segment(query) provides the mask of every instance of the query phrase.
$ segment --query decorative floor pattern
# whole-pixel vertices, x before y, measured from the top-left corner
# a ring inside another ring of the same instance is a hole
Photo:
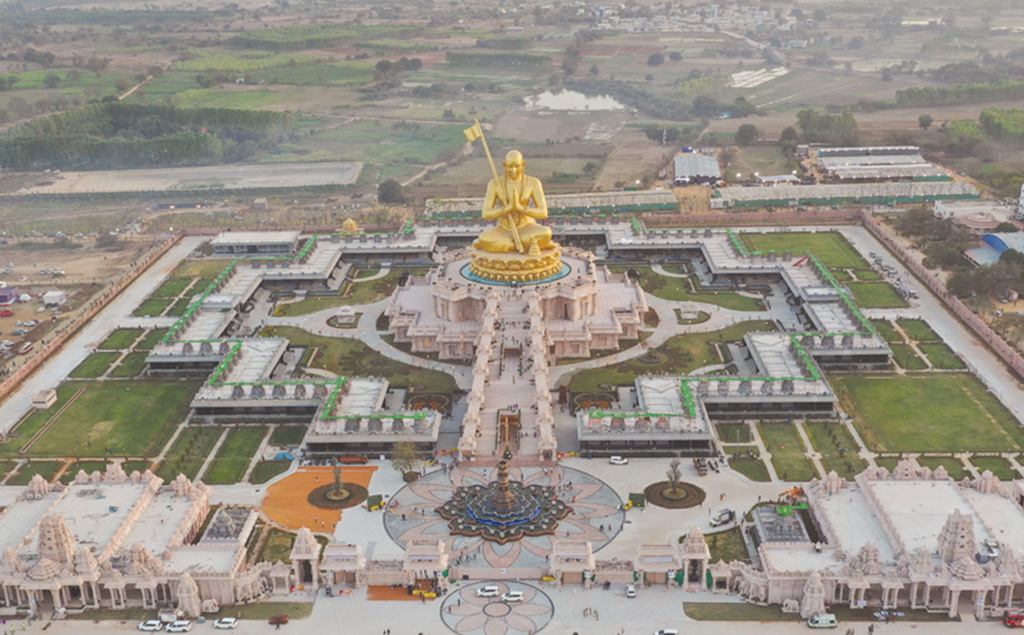
[[[585,472],[560,466],[549,468],[512,466],[510,476],[526,485],[537,484],[551,486],[574,512],[559,523],[554,536],[535,536],[502,545],[474,536],[454,536],[450,534],[448,523],[434,511],[451,498],[458,486],[490,483],[497,468],[458,467],[450,471],[443,469],[432,472],[398,491],[391,499],[384,517],[385,528],[391,538],[403,548],[411,540],[444,540],[449,550],[452,564],[473,568],[527,568],[544,567],[551,552],[553,539],[590,540],[595,552],[612,540],[622,528],[625,517],[621,499],[609,485]]]
[[[454,632],[465,635],[531,635],[543,629],[554,615],[553,601],[543,591],[529,584],[509,581],[489,581],[467,585],[448,595],[441,606],[441,616],[446,626]],[[489,586],[497,587],[498,595],[494,597],[479,597],[476,591]],[[519,601],[505,601],[502,596],[509,592],[521,592],[523,598]]]

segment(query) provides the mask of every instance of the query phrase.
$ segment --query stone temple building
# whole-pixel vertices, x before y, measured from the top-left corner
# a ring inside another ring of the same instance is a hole
[[[904,459],[891,474],[884,468],[869,468],[850,482],[833,472],[824,480],[815,480],[805,487],[810,528],[818,536],[815,542],[805,537],[783,542],[764,534],[758,550],[761,569],[742,563],[714,563],[710,569],[716,591],[732,590],[752,601],[781,604],[783,609],[809,616],[829,604],[872,609],[921,609],[945,612],[952,618],[966,612],[980,618],[1024,605],[1024,482],[1003,483],[988,471],[977,478],[954,482],[942,467],[933,471]]]
[[[190,617],[228,605],[264,597],[271,590],[271,565],[265,564],[250,568],[246,562],[246,544],[256,524],[255,510],[219,508],[201,535],[200,531],[210,512],[210,489],[200,482],[193,483],[182,475],[168,485],[150,472],[126,474],[119,464],[111,464],[104,473],[80,473],[70,485],[50,484],[37,474],[18,499],[0,514],[0,612],[15,608],[43,615],[78,608],[126,608],[131,606],[155,609],[174,605]]]

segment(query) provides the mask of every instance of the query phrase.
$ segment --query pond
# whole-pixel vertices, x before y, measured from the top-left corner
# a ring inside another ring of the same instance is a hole
[[[561,90],[556,92],[548,91],[524,99],[528,106],[536,108],[561,111],[625,111],[627,107],[609,95],[593,96],[588,96],[576,91],[568,90]]]

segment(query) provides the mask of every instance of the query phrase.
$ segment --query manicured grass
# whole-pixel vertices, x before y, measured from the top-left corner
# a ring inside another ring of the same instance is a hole
[[[56,473],[63,465],[63,461],[32,461],[23,465],[19,471],[7,481],[7,485],[27,485],[36,474],[38,474],[48,481],[52,480]]]
[[[0,463],[0,480],[2,480],[8,473],[12,471],[17,464],[15,461],[7,460],[2,460]]]
[[[576,392],[599,390],[605,385],[631,385],[638,375],[650,373],[667,374],[686,374],[705,366],[722,363],[715,350],[714,344],[741,340],[746,333],[757,331],[776,331],[773,323],[766,321],[748,321],[739,323],[718,331],[674,336],[659,347],[639,357],[606,367],[584,370],[575,374],[570,381],[569,390]],[[650,360],[649,364],[640,360]]]
[[[887,343],[899,343],[904,341],[901,335],[889,320],[881,319],[876,319],[871,321],[871,323]]]
[[[214,460],[203,477],[204,482],[213,484],[236,483],[243,478],[253,456],[266,433],[266,427],[238,427],[231,430],[220,447]]]
[[[687,325],[697,324],[705,322],[709,320],[711,316],[710,313],[703,311],[698,311],[696,317],[691,318],[689,317],[684,318],[683,313],[681,309],[674,309],[678,324]]]
[[[128,348],[137,338],[143,334],[144,329],[117,329],[110,334],[99,346],[98,348],[102,350],[123,350]]]
[[[814,466],[806,456],[802,442],[792,423],[773,422],[758,423],[758,429],[767,449],[772,455],[772,463],[779,478],[786,481],[808,481],[818,476]]]
[[[770,475],[763,461],[757,456],[759,453],[757,446],[731,446],[727,450],[729,466],[736,471],[755,481],[762,482],[766,482],[770,481]],[[750,457],[745,454],[749,451],[753,453],[754,457]]]
[[[833,270],[832,273],[833,277],[838,281],[843,282],[847,282],[852,280],[853,276],[846,270],[843,269]]]
[[[392,269],[387,275],[381,278],[365,282],[354,282],[346,295],[320,296],[308,297],[298,302],[280,305],[274,313],[278,316],[295,316],[304,315],[328,308],[343,306],[368,304],[380,301],[390,296],[397,284],[399,278],[406,269]]]
[[[291,461],[275,461],[261,461],[257,463],[250,475],[250,482],[254,484],[260,484],[265,483],[278,475],[283,473],[288,470],[292,463]]]
[[[894,470],[900,461],[899,457],[884,457],[880,458],[876,458],[875,462],[878,467],[884,467],[889,470],[890,474]]]
[[[892,286],[884,282],[852,282],[847,285],[859,306],[866,308],[893,308],[906,307],[908,302],[901,298]]]
[[[31,447],[28,454],[38,456],[66,456],[72,453],[85,457],[101,457],[111,454],[135,456],[152,456],[158,453],[172,433],[175,425],[184,420],[199,382],[124,381],[81,383],[75,387],[85,386],[86,390]],[[50,416],[58,410],[56,405],[48,411]]]
[[[855,271],[856,276],[859,280],[866,281],[876,281],[884,279],[878,272],[868,269],[864,270],[859,270]]]
[[[43,410],[32,409],[16,426],[12,431],[7,434],[4,443],[0,444],[0,454],[7,455],[17,454],[21,447],[39,431],[70,399],[77,391],[87,385],[85,382],[64,382],[57,387],[57,398],[55,402],[50,408]]]
[[[137,317],[144,317],[159,316],[171,303],[172,299],[159,299],[151,298],[143,301],[132,314]]]
[[[649,266],[630,267],[626,266],[608,267],[611,272],[624,272],[632,268],[640,274],[639,283],[644,291],[660,298],[675,301],[687,301],[702,302],[717,305],[724,308],[742,311],[759,311],[764,308],[761,300],[730,292],[719,292],[709,291],[695,292],[691,291],[688,279],[663,276],[654,272]]]
[[[135,351],[151,351],[159,341],[165,336],[169,329],[163,328],[149,330],[146,335],[135,347]]]
[[[808,252],[815,255],[828,268],[870,269],[869,265],[852,246],[847,239],[837,232],[782,232],[778,233],[740,233],[743,243],[752,251],[771,251],[801,253]]]
[[[307,431],[306,426],[299,426],[277,426],[271,434],[270,444],[275,445],[297,445],[301,443]]]
[[[296,534],[271,527],[262,550],[258,558],[258,562],[268,562],[273,563],[279,561],[290,563],[289,556],[295,540]]]
[[[704,535],[709,548],[711,556],[709,563],[714,563],[719,561],[730,562],[751,562],[748,550],[738,527],[721,532]]]
[[[958,451],[1014,451],[1024,447],[1024,434],[1014,418],[974,376],[964,373],[948,374],[880,375],[837,375],[829,378],[844,407],[853,417],[860,436],[872,451],[910,452],[915,451],[951,452]]]
[[[210,258],[210,259],[187,260],[180,263],[170,275],[170,278],[182,278],[190,280],[194,278],[214,278],[229,266],[231,259]],[[197,285],[195,290],[199,291],[203,288]]]
[[[186,278],[173,278],[167,280],[161,284],[161,286],[152,293],[150,297],[159,298],[174,298],[181,294],[189,285],[192,281]]]
[[[174,302],[165,313],[165,316],[179,317],[185,314],[185,312],[192,301],[191,297],[182,297]]]
[[[269,336],[279,336],[288,339],[293,346],[319,347],[319,351],[310,365],[344,376],[359,376],[374,375],[387,377],[393,388],[411,388],[423,392],[451,393],[457,389],[454,378],[446,373],[430,369],[423,369],[390,359],[371,349],[358,339],[317,336],[296,327],[268,327],[263,333]]]
[[[137,377],[144,369],[146,364],[147,352],[133,352],[128,354],[116,368],[110,373],[110,377]]]
[[[373,268],[359,268],[351,270],[348,276],[354,280],[358,280],[372,277],[380,273],[380,267],[375,267]]]
[[[750,443],[752,436],[749,425],[738,423],[717,423],[716,427],[719,438],[723,443]]]
[[[1008,461],[1004,458],[995,456],[989,457],[983,457],[977,456],[971,458],[970,462],[978,468],[979,472],[983,472],[989,470],[997,477],[1001,480],[1014,480],[1020,478],[1016,470],[1012,468]]]
[[[934,470],[941,465],[945,468],[949,476],[954,480],[958,481],[970,475],[960,460],[952,457],[918,457],[917,462],[922,466]]]
[[[923,343],[918,345],[921,351],[926,355],[933,366],[938,369],[955,370],[966,369],[966,365],[961,358],[944,343],[939,342],[937,343]]]
[[[814,447],[822,456],[821,460],[827,472],[835,471],[844,478],[851,479],[867,467],[867,462],[858,456],[859,447],[845,426],[836,423],[826,422],[807,422],[805,428]]]
[[[113,362],[121,355],[117,352],[100,352],[92,354],[80,363],[69,375],[70,378],[83,379],[89,379],[99,377],[105,373]]]
[[[900,343],[894,343],[890,344],[893,360],[903,369],[912,371],[917,370],[922,370],[927,368],[927,364],[909,345]]]
[[[272,616],[283,614],[288,615],[290,620],[304,619],[312,613],[313,602],[256,602],[251,604],[223,606],[217,614],[204,614],[210,619],[226,616],[230,616],[245,620],[267,621]]]
[[[925,320],[919,319],[898,319],[897,323],[906,333],[911,339],[920,342],[935,342],[940,341],[940,337],[930,327]]]
[[[181,472],[191,479],[194,479],[223,431],[223,428],[215,426],[188,426],[181,433],[169,451],[156,474],[166,481],[171,481]]]

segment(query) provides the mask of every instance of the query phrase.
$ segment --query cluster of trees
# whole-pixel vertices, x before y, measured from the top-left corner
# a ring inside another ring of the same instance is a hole
[[[1024,110],[1012,109],[989,108],[982,111],[979,118],[979,124],[986,134],[995,139],[1015,143],[1024,142]]]
[[[422,60],[419,58],[411,58],[403,57],[395,62],[385,59],[380,60],[375,66],[375,71],[381,75],[410,71],[416,71],[422,69]]]
[[[966,264],[962,252],[968,248],[975,238],[971,231],[946,219],[938,219],[926,207],[916,207],[903,214],[894,224],[897,230],[905,236],[912,238],[934,264],[946,268],[956,268]]]
[[[802,141],[810,143],[827,143],[837,145],[857,145],[859,138],[859,127],[850,109],[844,110],[842,114],[835,115],[819,112],[813,109],[805,109],[797,113],[797,125],[800,130]]]
[[[723,113],[729,112],[729,118],[743,118],[757,113],[756,106],[748,101],[742,96],[736,98],[731,104],[727,102],[723,102],[710,95],[700,95],[694,98],[692,105],[693,112],[696,116],[705,117],[716,117]]]
[[[110,101],[34,120],[18,126],[0,136],[0,167],[14,169],[78,167],[84,169],[213,163],[223,160],[240,160],[272,144],[275,128],[282,133],[291,120],[290,115],[266,111],[209,108],[195,109],[179,109],[169,106],[132,104]]]
[[[475,47],[480,48],[502,50],[522,50],[528,48],[534,39],[527,36],[506,36],[504,37],[499,37],[479,38],[476,42]]]
[[[947,288],[949,292],[961,298],[973,297],[974,294],[980,295],[995,294],[1005,295],[1011,291],[1019,291],[1024,288],[1024,253],[1009,248],[1001,256],[999,262],[989,265],[954,272],[947,281]]]
[[[687,127],[683,128],[667,126],[652,125],[644,126],[643,131],[646,137],[652,141],[664,145],[670,145],[689,144],[696,140],[698,129],[695,127]]]
[[[0,92],[5,92],[13,89],[14,85],[20,81],[20,77],[17,75],[0,75]]]
[[[896,104],[899,107],[953,105],[1024,99],[1024,81],[1005,80],[988,83],[970,83],[939,86],[912,87],[896,91]]]
[[[499,53],[479,51],[446,51],[446,61],[455,66],[487,66],[538,67],[545,66],[551,62],[551,57],[544,54],[519,52],[515,53],[503,52]]]

